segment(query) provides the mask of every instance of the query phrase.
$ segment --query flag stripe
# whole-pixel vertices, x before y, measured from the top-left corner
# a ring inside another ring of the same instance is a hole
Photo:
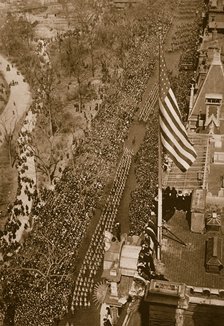
[[[165,141],[163,144],[165,148],[168,152],[168,154],[171,147],[173,149],[172,152],[174,156],[174,150],[178,159],[184,160],[187,163],[188,167],[192,165],[192,162],[194,162],[195,158],[191,153],[190,154],[186,148],[186,150],[181,146],[180,145],[177,138],[175,138],[175,131],[174,133],[172,129],[170,132],[170,129],[163,123],[161,115],[160,118],[161,134],[162,134]],[[185,165],[184,168],[185,170]]]
[[[166,97],[165,96],[164,102],[166,103],[167,107],[170,111],[171,114],[172,112],[172,115],[182,129],[183,131],[183,133],[186,137],[186,132],[185,128],[183,128],[182,118],[181,118],[179,113],[179,109],[173,101],[172,97],[169,90]]]
[[[196,155],[196,153],[193,149],[192,151],[192,145],[190,144],[188,139],[185,134],[183,134],[181,126],[180,126],[171,114],[167,107],[161,103],[160,106],[160,108],[161,118],[164,125],[163,129],[166,128],[168,128],[173,135],[183,148],[189,152],[195,159]]]
[[[192,161],[192,160],[193,159],[189,158],[187,151],[183,151],[177,142],[170,137],[170,134],[167,133],[162,130],[161,129],[161,133],[165,141],[164,140],[164,144],[169,144],[170,148],[171,146],[175,151],[177,155],[180,159],[185,161],[190,167]]]
[[[161,131],[169,144],[177,151],[179,156],[180,156],[184,159],[190,164],[191,161],[194,160],[194,156],[188,153],[187,149],[182,146],[181,145],[175,137],[175,134],[168,128],[166,127],[161,118],[160,123],[161,127]]]
[[[164,128],[169,129],[170,133],[174,136],[177,142],[182,146],[184,150],[188,151],[189,155],[193,156],[192,157],[192,159],[196,157],[196,155],[195,151],[192,151],[191,148],[192,146],[184,136],[183,138],[183,136],[178,128],[175,124],[170,121],[170,117],[166,113],[162,114],[161,112],[161,122],[164,124],[160,126],[165,130],[166,129]],[[167,122],[168,120],[168,124]]]
[[[161,140],[164,147],[166,151],[177,166],[182,172],[186,172],[189,167],[189,164],[178,155],[171,145],[167,142],[163,136],[163,134],[161,134]]]
[[[169,80],[167,76],[167,72],[164,58],[160,51],[160,86],[159,103],[160,129],[161,141],[164,148],[173,160],[176,165],[183,171],[186,171],[192,164],[195,160],[197,156],[195,150],[188,137],[187,132],[184,125],[182,121],[181,115],[176,98],[171,88]]]
[[[174,94],[171,88],[169,89],[169,93],[173,103],[173,108],[175,109],[176,113],[181,121],[182,121],[182,118],[180,112],[179,107]]]
[[[154,232],[156,235],[157,233],[157,227],[152,220],[149,220],[147,224],[147,227],[151,228]]]
[[[180,130],[182,130],[182,133],[187,140],[188,138],[187,133],[185,128],[184,126],[181,118],[177,112],[178,110],[179,112],[179,108],[177,106],[177,110],[175,110],[174,103],[172,103],[172,99],[169,93],[168,92],[167,96],[164,101],[165,102],[164,105],[166,104],[167,109],[170,113],[171,116],[173,116],[173,119],[176,120],[177,124],[178,125]],[[189,140],[188,141],[189,143]]]

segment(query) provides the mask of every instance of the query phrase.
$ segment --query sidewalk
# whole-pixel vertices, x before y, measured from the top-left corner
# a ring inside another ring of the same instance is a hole
[[[32,101],[30,90],[28,83],[24,82],[24,78],[18,71],[4,56],[0,55],[0,70],[4,76],[5,80],[9,85],[13,80],[15,83],[15,85],[10,87],[10,93],[8,102],[0,116],[0,139],[4,142],[4,138],[5,128],[9,133],[14,131],[16,125],[21,119],[27,111],[27,116],[22,126],[21,131],[27,133],[25,132],[31,133],[34,127],[35,123],[35,118],[31,111],[28,111]],[[26,155],[27,153],[27,146],[28,145],[24,144],[23,149],[25,152],[26,161],[18,170],[18,174],[21,178],[23,177],[28,178],[34,181],[34,184],[36,184],[36,175],[34,157]],[[28,200],[29,199],[26,193],[26,188],[30,185],[22,181],[21,186],[22,186],[20,195],[16,196],[19,201],[21,199],[24,206],[27,205],[30,213],[32,205],[32,201]],[[29,217],[21,214],[19,217],[19,219],[22,224],[16,235],[16,240],[20,242],[23,232],[24,228],[24,224],[28,222]],[[25,138],[21,135],[20,135],[16,142],[24,143]],[[29,169],[25,169],[24,173],[22,173],[22,167],[26,165]],[[20,153],[20,160],[25,154]],[[7,66],[10,66],[10,71],[6,70]],[[33,189],[28,189],[32,193],[34,190],[34,186]],[[1,142],[0,145],[1,146],[3,142]]]
[[[30,90],[28,83],[24,82],[23,79],[24,78],[18,71],[15,67],[12,67],[11,63],[3,56],[0,53],[0,70],[4,76],[7,83],[10,84],[14,80],[17,84],[10,87],[10,93],[8,102],[5,108],[0,116],[0,131],[3,135],[0,135],[0,140],[3,140],[4,136],[4,128],[6,128],[8,132],[14,130],[15,124],[21,119],[24,114],[28,109],[30,105],[32,100]],[[8,64],[10,67],[10,71],[6,70]],[[2,123],[4,127],[3,129]]]

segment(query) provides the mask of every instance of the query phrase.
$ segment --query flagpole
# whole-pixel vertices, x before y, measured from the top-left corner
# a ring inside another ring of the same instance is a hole
[[[157,251],[157,258],[160,262],[161,258],[161,252],[162,232],[162,151],[161,136],[160,127],[160,123],[159,121],[158,128],[158,206],[157,227],[157,238],[158,242]],[[161,92],[160,73],[160,64],[161,64],[160,60],[161,56],[161,27],[159,27],[159,102],[161,98]]]

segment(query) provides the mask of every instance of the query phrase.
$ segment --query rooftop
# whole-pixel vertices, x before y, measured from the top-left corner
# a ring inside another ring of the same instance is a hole
[[[206,240],[212,235],[211,233],[199,234],[190,232],[188,222],[183,212],[177,212],[167,223],[167,228],[186,244],[186,247],[170,236],[168,237],[164,236],[164,247],[162,250],[162,260],[166,267],[165,276],[169,281],[185,283],[187,285],[202,287],[215,288],[224,289],[224,272],[221,272],[221,274],[207,273],[205,269],[205,252]],[[224,245],[221,250],[224,251]],[[223,256],[222,261],[223,263],[224,258]]]

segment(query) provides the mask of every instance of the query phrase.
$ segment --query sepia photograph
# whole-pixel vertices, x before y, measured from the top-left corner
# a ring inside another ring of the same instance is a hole
[[[224,326],[224,73],[224,0],[0,0],[0,326]]]

